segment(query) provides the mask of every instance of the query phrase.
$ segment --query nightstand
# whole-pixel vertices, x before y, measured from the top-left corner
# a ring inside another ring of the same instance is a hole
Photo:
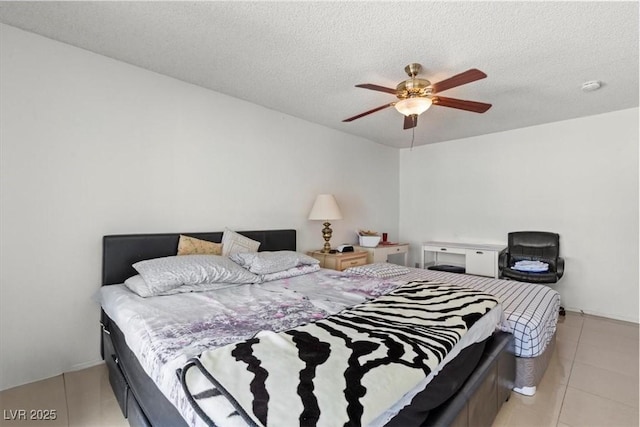
[[[404,254],[404,265],[407,266],[407,261],[408,256],[409,244],[394,244],[392,245],[379,245],[376,247],[372,247],[354,246],[355,250],[365,251],[369,254],[368,259],[368,263],[386,262],[389,255],[396,254]]]
[[[346,268],[363,265],[367,264],[367,252],[362,251],[339,253],[325,253],[321,251],[313,251],[307,253],[320,261],[320,267],[340,271],[345,270]]]

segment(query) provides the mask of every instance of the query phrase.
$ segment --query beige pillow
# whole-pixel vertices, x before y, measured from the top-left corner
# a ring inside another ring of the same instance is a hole
[[[177,252],[177,255],[192,255],[196,254],[217,255],[222,255],[222,244],[207,241],[183,235],[180,235]]]

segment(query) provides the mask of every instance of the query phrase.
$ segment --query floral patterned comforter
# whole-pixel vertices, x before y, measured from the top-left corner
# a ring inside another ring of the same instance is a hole
[[[131,292],[123,285],[104,286],[100,291],[100,302],[105,312],[123,331],[128,345],[138,358],[142,366],[170,401],[174,403],[190,425],[199,425],[201,421],[186,400],[175,372],[190,358],[199,354],[204,350],[249,338],[261,330],[281,331],[334,314],[349,306],[386,294],[404,282],[351,275],[323,269],[317,272],[255,285],[234,285],[213,291],[186,293],[176,295],[142,298]]]

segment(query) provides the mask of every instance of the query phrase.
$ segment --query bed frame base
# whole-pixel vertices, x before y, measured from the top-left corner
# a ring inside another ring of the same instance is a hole
[[[502,406],[510,397],[515,378],[514,340],[513,335],[498,331],[488,342],[484,353],[477,367],[456,395],[431,413],[423,427],[430,426],[438,427],[443,426],[464,427],[491,426]]]
[[[514,391],[527,396],[531,396],[535,395],[538,385],[547,369],[555,349],[556,337],[555,332],[551,339],[547,344],[545,350],[539,355],[532,358],[516,357],[516,377]]]

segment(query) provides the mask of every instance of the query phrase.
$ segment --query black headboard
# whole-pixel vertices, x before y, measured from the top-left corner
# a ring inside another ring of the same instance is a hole
[[[139,234],[117,235],[108,235],[103,237],[103,252],[102,285],[107,285],[123,283],[127,278],[137,274],[132,265],[138,261],[155,258],[176,255],[179,238],[180,234],[191,236],[200,239],[215,242],[221,242],[223,232],[200,232],[196,233]],[[296,230],[263,230],[261,231],[243,231],[237,232],[261,243],[259,251],[296,250]]]

